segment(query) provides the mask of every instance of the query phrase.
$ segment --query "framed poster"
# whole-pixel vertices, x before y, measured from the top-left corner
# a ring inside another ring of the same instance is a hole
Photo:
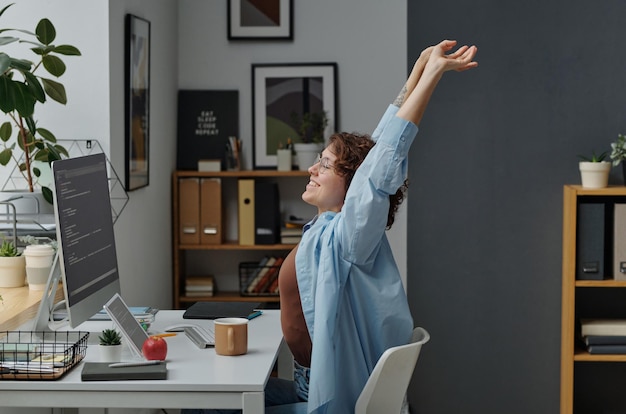
[[[125,83],[126,105],[125,128],[126,133],[125,188],[129,191],[149,185],[149,124],[150,82],[150,22],[127,13],[126,20],[125,68],[126,66]]]
[[[228,150],[231,144],[229,137],[239,137],[239,92],[235,90],[178,90],[178,127],[177,150],[177,170],[199,170],[198,162],[202,160],[220,160],[220,169],[224,171],[231,169],[228,160]]]
[[[293,0],[227,0],[228,4],[228,40],[270,40],[274,39],[285,40],[293,40]]]
[[[337,63],[306,63],[304,64],[252,64],[253,130],[253,157],[255,169],[269,169],[277,167],[276,149],[286,144],[287,138],[291,138],[293,143],[301,142],[294,123],[294,118],[302,118],[303,114],[325,112],[328,122],[324,131],[325,138],[338,129],[337,114]]]

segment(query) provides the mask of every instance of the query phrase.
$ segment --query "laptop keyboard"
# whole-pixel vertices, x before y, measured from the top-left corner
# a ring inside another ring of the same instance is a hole
[[[211,328],[207,329],[197,326],[193,326],[191,327],[185,327],[184,331],[186,335],[194,344],[200,348],[212,347],[215,345],[214,334],[214,330]]]

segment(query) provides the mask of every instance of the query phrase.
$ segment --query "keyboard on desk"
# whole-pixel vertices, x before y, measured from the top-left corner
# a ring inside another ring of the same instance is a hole
[[[190,326],[184,328],[184,332],[189,339],[197,346],[201,348],[213,347],[215,344],[214,335],[214,331],[212,327],[208,328],[204,328],[197,326]]]

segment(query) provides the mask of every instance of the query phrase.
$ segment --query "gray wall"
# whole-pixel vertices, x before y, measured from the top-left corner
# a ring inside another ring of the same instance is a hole
[[[599,2],[573,1],[502,2],[497,0],[430,2],[408,1],[408,64],[414,61],[423,47],[448,37],[479,45],[477,71],[446,75],[427,112],[410,159],[411,202],[408,213],[408,294],[416,322],[429,330],[433,339],[423,350],[411,388],[411,401],[419,413],[555,413],[559,410],[562,198],[562,184],[580,182],[576,155],[609,150],[609,143],[626,130],[626,57],[622,52],[625,3],[616,0]],[[622,185],[621,177],[615,168],[610,181]]]

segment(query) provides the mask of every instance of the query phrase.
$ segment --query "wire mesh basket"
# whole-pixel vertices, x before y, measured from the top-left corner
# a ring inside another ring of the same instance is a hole
[[[59,378],[82,360],[86,353],[89,332],[72,331],[0,331],[0,379],[21,380],[54,380]]]

